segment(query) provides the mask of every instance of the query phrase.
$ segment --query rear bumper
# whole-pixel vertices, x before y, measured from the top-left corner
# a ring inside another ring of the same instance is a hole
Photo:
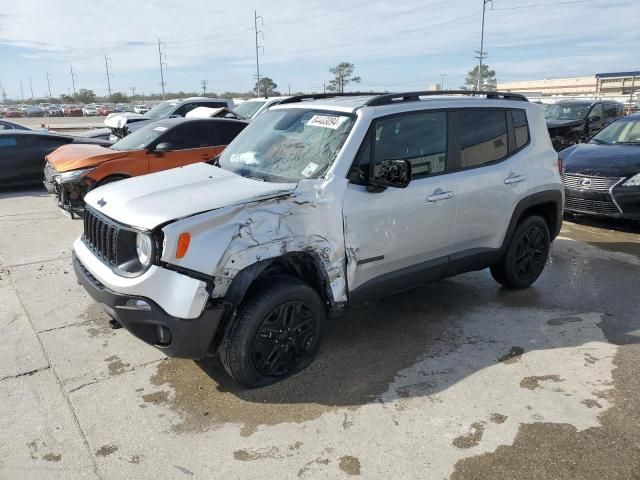
[[[204,310],[199,317],[191,319],[178,318],[169,314],[156,303],[147,297],[117,293],[109,289],[96,279],[73,253],[73,267],[78,280],[89,294],[100,304],[106,312],[132,334],[141,340],[159,349],[168,356],[173,357],[197,359],[203,358],[209,350],[219,325],[225,313],[224,306]]]

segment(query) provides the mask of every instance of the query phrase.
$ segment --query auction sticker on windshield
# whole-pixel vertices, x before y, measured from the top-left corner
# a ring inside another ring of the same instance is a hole
[[[301,173],[302,175],[306,177],[310,177],[316,172],[319,167],[320,166],[312,162],[310,162],[304,169]]]
[[[314,126],[326,128],[335,129],[339,128],[342,123],[349,118],[345,116],[319,115],[313,115],[307,123],[308,126]]]

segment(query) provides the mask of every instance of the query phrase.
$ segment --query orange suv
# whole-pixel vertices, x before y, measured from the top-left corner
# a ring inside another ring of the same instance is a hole
[[[84,197],[87,192],[102,185],[127,178],[199,162],[207,162],[220,153],[247,125],[245,121],[215,118],[200,118],[196,119],[172,118],[152,123],[143,127],[109,147],[76,144],[61,146],[46,157],[44,184],[48,191],[56,196],[59,207],[71,213],[71,217],[84,211]]]

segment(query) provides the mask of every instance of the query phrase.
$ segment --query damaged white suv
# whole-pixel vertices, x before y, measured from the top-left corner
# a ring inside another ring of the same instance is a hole
[[[116,321],[142,340],[163,350],[169,356],[197,358],[218,352],[230,376],[248,388],[276,382],[308,366],[317,351],[326,317],[340,312],[350,305],[467,271],[490,267],[494,279],[509,288],[525,288],[536,280],[544,268],[551,241],[558,235],[562,220],[563,191],[557,156],[551,145],[542,109],[516,94],[458,92],[414,92],[401,94],[291,97],[257,117],[211,164],[201,163],[110,184],[88,193],[83,235],[74,243],[74,268],[80,282]]]

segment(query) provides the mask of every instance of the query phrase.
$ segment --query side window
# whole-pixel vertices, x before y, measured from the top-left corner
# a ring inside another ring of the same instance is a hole
[[[0,131],[5,130],[9,130],[13,128],[11,126],[0,122]]]
[[[207,101],[209,102],[201,102],[197,105],[198,107],[203,106],[201,107],[216,108],[224,108],[228,107],[228,103],[223,101],[215,102]]]
[[[203,147],[210,146],[215,144],[215,140],[211,134],[207,122],[189,122],[189,123],[177,126],[160,138],[157,143],[167,142],[171,144],[173,150],[179,150]]]
[[[618,114],[618,106],[614,104],[607,104],[606,106],[605,104],[604,114],[604,118],[606,119],[617,118]]]
[[[217,139],[216,144],[221,145],[227,145],[246,127],[246,123],[241,123],[220,121],[212,124],[211,127],[214,132]]]
[[[416,179],[430,175],[444,172],[446,168],[447,152],[447,112],[420,112],[395,116],[378,120],[374,125],[375,138],[374,143],[374,165],[378,165],[384,160],[402,159],[410,161],[412,168],[412,178]]]
[[[515,135],[516,145],[516,150],[519,150],[523,147],[528,144],[529,140],[529,132],[527,119],[525,110],[513,109],[515,110],[511,110],[512,120]]]
[[[588,117],[589,119],[593,119],[595,117],[600,117],[601,120],[603,117],[603,109],[602,104],[598,104],[594,106],[590,112]]]
[[[461,168],[468,168],[498,161],[508,156],[508,144],[506,114],[506,110],[463,110],[459,112],[460,120]]]
[[[13,136],[1,136],[0,139],[0,149],[8,148],[17,146],[17,141],[15,137]]]

